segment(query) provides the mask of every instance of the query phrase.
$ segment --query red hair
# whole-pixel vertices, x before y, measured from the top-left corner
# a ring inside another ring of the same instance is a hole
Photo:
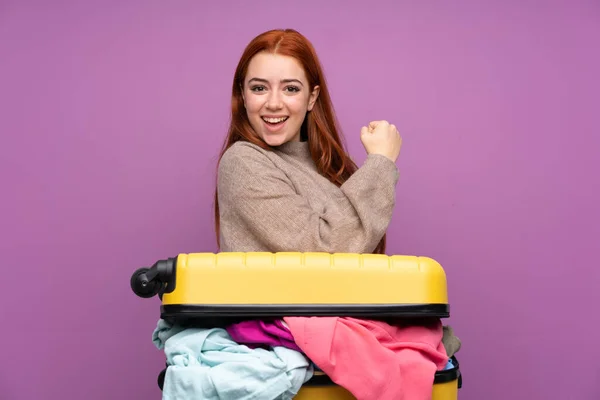
[[[230,126],[218,159],[237,141],[247,141],[267,150],[272,150],[254,131],[245,112],[242,92],[249,63],[257,53],[266,52],[292,57],[299,61],[305,72],[311,91],[317,84],[320,88],[319,94],[312,110],[308,112],[301,127],[301,140],[308,141],[311,156],[319,172],[339,187],[357,170],[357,166],[344,150],[337,121],[327,87],[324,74],[315,50],[311,43],[303,35],[292,29],[267,31],[254,38],[246,47],[236,68],[232,88]],[[220,219],[217,188],[214,197],[215,228],[217,239],[219,246]],[[385,251],[386,235],[384,235],[374,252],[382,255]]]

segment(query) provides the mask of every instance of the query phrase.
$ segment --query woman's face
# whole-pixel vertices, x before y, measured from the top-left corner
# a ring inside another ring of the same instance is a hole
[[[251,125],[258,136],[271,146],[278,146],[288,141],[300,141],[300,129],[307,112],[311,111],[318,96],[319,90],[318,86],[311,90],[304,71],[300,63],[295,58],[268,53],[259,53],[253,57],[248,67],[242,90],[246,112]]]

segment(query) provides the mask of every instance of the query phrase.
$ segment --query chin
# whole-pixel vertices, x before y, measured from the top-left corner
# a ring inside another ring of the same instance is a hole
[[[270,135],[263,135],[262,140],[270,146],[274,146],[273,147],[282,145],[290,139],[283,135],[278,136]]]

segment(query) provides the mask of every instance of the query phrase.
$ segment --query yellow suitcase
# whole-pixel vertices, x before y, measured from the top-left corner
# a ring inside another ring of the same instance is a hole
[[[171,322],[192,323],[196,326],[216,327],[243,320],[289,316],[345,316],[374,319],[399,318],[448,318],[449,314],[446,274],[440,264],[431,258],[400,255],[305,253],[224,253],[182,253],[173,258],[158,261],[151,268],[140,268],[131,275],[131,288],[138,297],[148,298],[158,295],[161,300],[160,317]],[[331,382],[327,376],[317,374],[299,390],[296,400],[336,400],[355,399],[349,392]],[[432,400],[453,400],[457,398],[462,379],[457,359],[453,358],[454,368],[436,372]],[[163,371],[158,378],[162,389]]]

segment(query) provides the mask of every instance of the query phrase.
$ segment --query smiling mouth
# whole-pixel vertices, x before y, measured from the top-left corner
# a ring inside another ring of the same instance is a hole
[[[286,121],[289,117],[285,116],[287,117],[272,118],[262,117],[262,120],[271,125],[276,125]]]

